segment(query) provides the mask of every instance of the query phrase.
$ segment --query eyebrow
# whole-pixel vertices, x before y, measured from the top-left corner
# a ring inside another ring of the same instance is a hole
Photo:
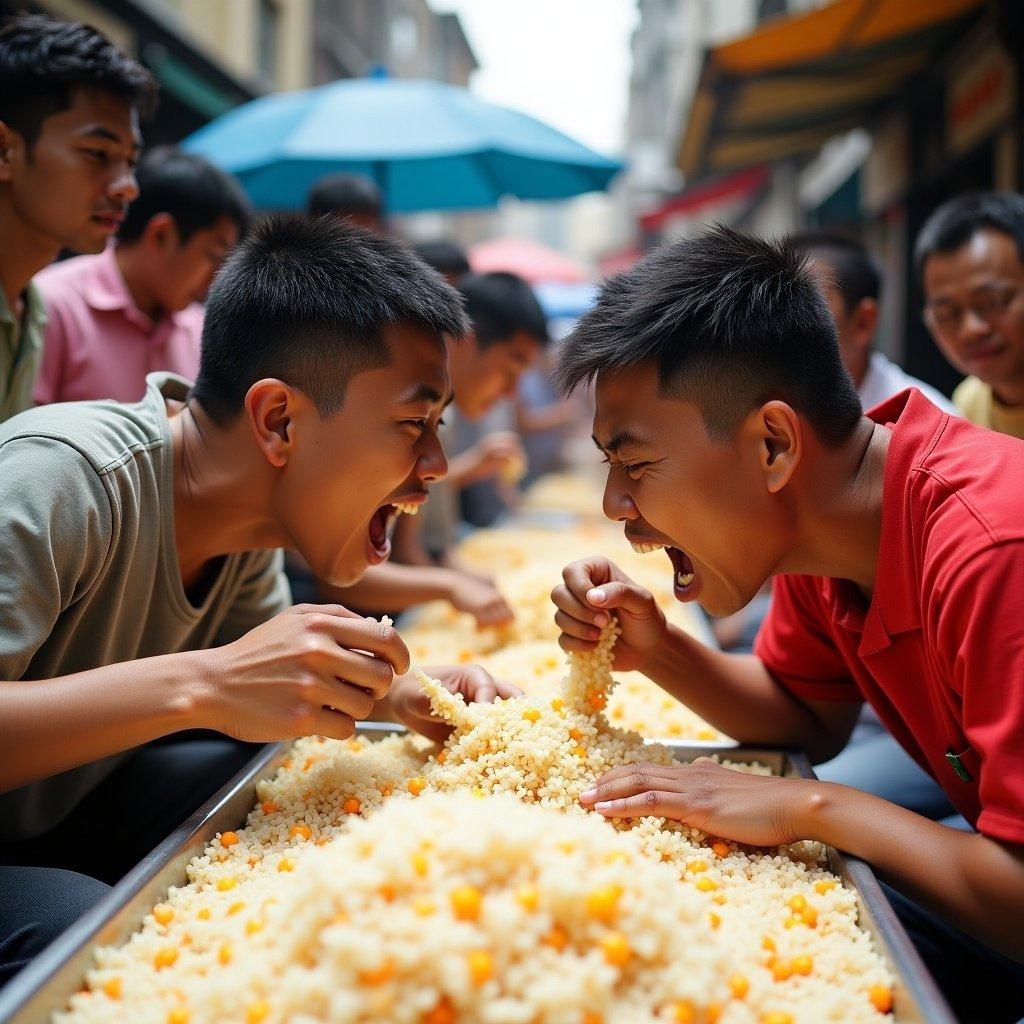
[[[424,383],[420,383],[399,398],[397,404],[406,405],[428,402],[432,404],[441,404],[446,408],[454,398],[454,393],[450,392],[446,395],[431,386]]]
[[[593,434],[592,439],[599,450],[606,453],[614,454],[624,447],[638,447],[649,446],[651,442],[644,435],[628,430],[623,430],[614,435],[607,443],[603,443]]]
[[[100,125],[92,125],[85,129],[80,133],[80,137],[95,137],[110,141],[120,145],[124,145],[124,139],[115,132]],[[141,150],[142,146],[141,140],[136,138],[131,141],[131,150],[136,151]]]

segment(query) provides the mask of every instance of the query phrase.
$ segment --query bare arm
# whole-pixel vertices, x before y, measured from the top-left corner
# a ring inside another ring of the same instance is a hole
[[[581,802],[612,818],[662,815],[737,842],[769,847],[807,838],[844,850],[870,863],[877,872],[907,896],[1014,959],[1024,961],[1024,848],[977,833],[966,833],[932,821],[875,796],[833,783],[756,776],[727,769],[704,759],[684,766],[631,765],[617,768],[600,779],[593,790],[581,795]]]
[[[787,747],[804,750],[815,764],[825,761],[839,753],[845,745],[854,726],[861,704],[801,700],[780,684],[756,656],[724,653],[709,648],[672,625],[667,625],[663,642],[656,649],[642,671],[665,690],[715,727],[744,744]]]
[[[408,651],[394,629],[356,615],[341,607],[306,605],[287,610],[230,644],[205,651],[181,653],[121,663],[48,680],[0,681],[0,734],[5,745],[0,763],[0,791],[8,791],[186,728],[210,728],[246,741],[265,742],[315,734],[345,739],[353,733],[355,720],[368,718],[376,701],[386,695],[395,676],[409,670]]]

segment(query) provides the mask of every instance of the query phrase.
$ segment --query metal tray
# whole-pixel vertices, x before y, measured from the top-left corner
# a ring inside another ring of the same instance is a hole
[[[291,744],[281,743],[270,745],[117,884],[110,893],[0,991],[0,1024],[46,1024],[51,1013],[66,1006],[69,996],[81,988],[96,946],[124,943],[138,929],[146,915],[171,887],[186,883],[186,864],[203,850],[216,833],[241,827],[254,804],[256,783],[275,774]],[[894,992],[894,1021],[898,1024],[956,1024],[956,1020],[892,910],[868,864],[828,848],[829,867],[857,894],[861,926],[871,934],[897,980]],[[802,754],[723,745],[713,750],[729,759],[741,761],[757,760],[783,776],[814,778],[811,766]],[[710,744],[666,743],[679,761],[689,761],[710,753]],[[357,733],[377,738],[405,730],[389,724],[361,723]]]

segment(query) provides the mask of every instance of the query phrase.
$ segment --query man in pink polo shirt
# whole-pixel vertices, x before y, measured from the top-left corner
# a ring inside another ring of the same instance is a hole
[[[139,197],[130,207],[114,244],[97,255],[80,256],[48,267],[35,278],[47,312],[42,365],[33,396],[38,404],[106,398],[132,403],[143,398],[146,374],[165,369],[192,380],[197,374],[203,318],[202,302],[214,275],[247,226],[249,206],[237,182],[203,159],[163,147],[148,154],[138,170]]]

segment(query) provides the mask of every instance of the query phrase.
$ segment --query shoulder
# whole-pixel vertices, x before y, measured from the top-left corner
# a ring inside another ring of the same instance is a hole
[[[952,571],[990,547],[1024,541],[1024,519],[1020,511],[1024,506],[1024,441],[988,430],[965,420],[948,418],[936,442],[910,473],[907,480],[910,498],[907,510],[919,534],[924,561],[932,563],[935,571]]]
[[[47,304],[60,301],[69,296],[78,297],[83,295],[93,277],[95,262],[99,257],[95,255],[82,255],[52,264],[38,273],[33,280]]]
[[[130,405],[109,401],[60,403],[38,407],[20,414],[0,425],[0,452],[19,453],[31,447],[41,455],[36,471],[41,475],[49,473],[51,464],[72,449],[101,476],[130,461],[137,456],[163,447],[167,443],[164,431],[148,401]]]

